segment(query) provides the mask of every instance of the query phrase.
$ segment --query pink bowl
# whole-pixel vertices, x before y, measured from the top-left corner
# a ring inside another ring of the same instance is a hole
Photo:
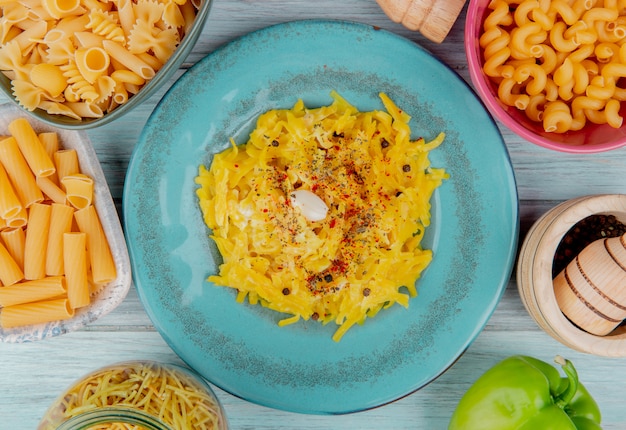
[[[617,129],[607,125],[588,124],[581,130],[562,134],[545,132],[541,124],[532,121],[521,111],[513,107],[507,106],[500,102],[497,96],[497,88],[482,71],[483,60],[479,40],[482,30],[482,22],[489,11],[487,7],[491,0],[470,0],[467,8],[465,31],[465,48],[471,80],[480,97],[491,113],[507,127],[519,136],[539,146],[557,151],[575,153],[594,153],[616,149],[626,145],[626,123],[621,128]],[[620,114],[626,116],[626,104],[622,103]]]

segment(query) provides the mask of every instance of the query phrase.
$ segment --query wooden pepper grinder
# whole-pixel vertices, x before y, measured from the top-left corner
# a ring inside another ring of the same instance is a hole
[[[603,336],[612,332],[626,317],[626,233],[620,237],[605,238],[596,240],[583,249],[573,261],[554,278],[553,283],[556,300],[562,312],[574,323],[584,330],[594,335]]]
[[[377,2],[388,17],[393,21],[402,24],[409,29],[415,31],[419,31],[427,38],[437,43],[441,43],[445,38],[454,24],[464,5],[466,0],[377,0]]]

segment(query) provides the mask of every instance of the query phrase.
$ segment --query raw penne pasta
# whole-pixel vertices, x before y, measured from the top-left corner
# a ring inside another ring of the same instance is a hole
[[[143,52],[138,54],[133,54],[135,55],[141,60],[145,63],[147,64],[155,70],[159,70],[163,65],[163,61],[162,63],[158,58],[151,54],[147,52]]]
[[[0,244],[0,280],[4,286],[12,285],[20,281],[24,278],[23,272],[15,261],[12,257],[9,252],[4,245]]]
[[[61,149],[63,150],[56,151],[54,155],[54,161],[56,166],[58,178],[59,182],[66,176],[76,174],[80,172],[78,157],[76,150],[72,149]]]
[[[56,203],[64,204],[67,199],[66,193],[56,184],[48,177],[37,177],[36,182],[40,189],[48,198]]]
[[[105,234],[95,208],[92,204],[90,207],[75,211],[75,217],[79,230],[87,234],[87,248],[89,256],[91,268],[92,277],[94,284],[103,284],[111,281],[115,279],[117,275],[114,260]]]
[[[88,102],[82,102],[78,101],[74,102],[69,102],[69,101],[64,104],[78,115],[84,118],[97,118],[102,117],[104,113],[102,109],[98,105]]]
[[[69,305],[69,301],[66,297],[61,299],[47,300],[11,306],[2,309],[0,313],[0,326],[6,329],[20,326],[44,323],[54,321],[68,319],[74,316],[74,311]]]
[[[72,232],[63,234],[63,257],[65,268],[65,274],[67,286],[67,293],[71,309],[83,307],[90,303],[89,286],[87,276],[87,234],[79,232]]]
[[[34,203],[38,203],[43,201],[43,195],[36,183],[35,178],[22,154],[14,137],[10,136],[0,141],[0,161],[3,165],[7,173],[17,195],[21,202],[23,207],[27,208]]]
[[[48,237],[46,253],[46,275],[49,276],[63,275],[65,272],[64,266],[63,239],[64,234],[70,232],[72,227],[74,208],[70,206],[56,203],[51,205],[50,226]]]
[[[74,34],[74,36],[80,48],[102,47],[102,42],[105,38],[99,35],[95,34],[91,32],[83,31],[79,31]]]
[[[49,176],[55,173],[56,169],[44,146],[39,139],[39,138],[27,119],[23,118],[18,118],[8,123],[8,130],[15,139],[22,154],[34,175],[38,177],[44,177]]]
[[[128,69],[134,72],[145,79],[152,79],[156,73],[154,69],[148,64],[137,56],[129,52],[125,47],[120,44],[110,40],[104,40],[103,43],[104,48],[109,55]]]
[[[20,268],[23,268],[24,264],[25,236],[24,228],[19,228],[8,228],[0,232],[0,237],[10,255]]]
[[[24,258],[24,278],[28,280],[33,280],[45,277],[45,260],[50,223],[51,205],[37,203],[30,206],[28,218],[26,234]]]
[[[14,217],[19,214],[22,208],[22,205],[14,190],[7,174],[1,163],[0,165],[0,217],[6,220]]]
[[[118,17],[120,24],[121,28],[123,29],[125,34],[129,34],[133,27],[136,21],[132,0],[118,0],[117,4],[118,8]]]
[[[92,178],[80,173],[68,175],[61,179],[61,183],[65,190],[67,201],[77,209],[83,209],[91,205],[93,198],[94,183]]]
[[[0,307],[5,307],[55,298],[65,295],[66,291],[65,276],[54,276],[36,280],[20,282],[0,289]]]
[[[142,85],[145,83],[145,79],[133,72],[129,70],[125,70],[117,70],[112,73],[111,76],[116,82],[123,83],[130,83],[136,85]]]

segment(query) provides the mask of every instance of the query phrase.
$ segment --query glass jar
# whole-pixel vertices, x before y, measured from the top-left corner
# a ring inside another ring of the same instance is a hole
[[[213,391],[205,381],[188,369],[177,365],[144,360],[117,363],[97,370],[84,377],[59,396],[46,412],[38,426],[38,430],[101,430],[108,429],[159,430],[185,430],[189,429],[228,430],[227,419],[221,404]]]

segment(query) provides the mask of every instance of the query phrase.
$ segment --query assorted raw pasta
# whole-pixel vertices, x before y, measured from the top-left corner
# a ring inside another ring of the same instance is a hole
[[[169,59],[195,19],[197,7],[191,0],[20,0],[0,3],[0,69],[11,81],[13,95],[22,106],[31,111],[38,109],[76,119],[100,117],[124,103],[144,86]]]
[[[484,60],[483,71],[497,86],[499,98],[504,104],[524,111],[530,120],[542,123],[544,131],[559,133],[580,130],[587,124],[607,124],[615,128],[621,127],[624,118],[620,112],[622,102],[626,99],[626,88],[620,80],[626,76],[626,0],[491,0],[480,38]]]
[[[63,149],[55,132],[36,133],[26,118],[17,118],[8,124],[9,136],[0,137],[0,327],[9,328],[71,318],[76,310],[90,304],[90,298],[99,288],[117,277],[116,266],[106,237],[93,203],[94,183],[90,177],[81,173],[76,151],[72,149]]]

